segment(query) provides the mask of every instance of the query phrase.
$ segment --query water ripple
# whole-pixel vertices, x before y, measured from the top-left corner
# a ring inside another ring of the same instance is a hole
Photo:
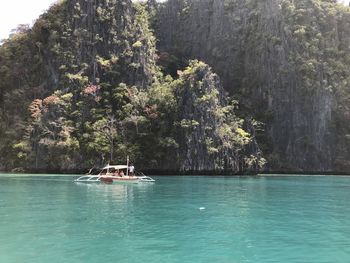
[[[350,227],[348,220],[350,213],[348,202],[350,198],[350,177],[331,177],[327,176],[309,177],[243,177],[239,178],[209,177],[158,177],[156,184],[129,184],[100,185],[72,183],[73,177],[49,176],[51,177],[15,176],[8,175],[0,177],[0,262],[8,263],[17,262],[53,263],[64,262],[224,262],[304,262],[350,262]]]

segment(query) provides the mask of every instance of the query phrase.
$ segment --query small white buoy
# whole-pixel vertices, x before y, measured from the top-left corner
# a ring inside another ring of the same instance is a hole
[[[203,207],[200,207],[199,210],[205,210],[207,208]]]

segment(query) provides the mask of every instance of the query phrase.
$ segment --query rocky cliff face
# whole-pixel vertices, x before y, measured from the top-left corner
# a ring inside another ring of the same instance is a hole
[[[176,90],[177,105],[178,111],[178,126],[176,134],[179,147],[178,152],[180,159],[180,169],[186,171],[230,171],[234,173],[243,172],[253,172],[258,170],[263,166],[265,161],[262,157],[254,135],[254,129],[249,120],[244,121],[235,115],[235,102],[230,102],[227,97],[227,94],[222,87],[219,77],[213,72],[209,66],[201,62],[191,62],[189,66],[186,70],[179,73],[182,81]]]
[[[99,90],[100,94],[94,93],[97,100],[101,99],[102,92],[107,99],[99,101],[102,107],[109,107],[116,111],[118,107],[117,103],[109,102],[113,92],[120,83],[130,86],[136,86],[144,89],[152,83],[155,67],[155,53],[154,38],[149,29],[146,15],[140,5],[135,5],[129,0],[107,1],[103,0],[91,1],[62,1],[54,5],[36,21],[32,29],[22,28],[9,39],[4,41],[0,51],[0,59],[2,66],[1,76],[2,82],[0,87],[1,111],[0,117],[1,129],[0,134],[4,134],[4,139],[1,144],[1,149],[10,149],[0,156],[5,169],[18,166],[15,162],[18,157],[16,146],[21,149],[29,147],[19,143],[21,137],[32,137],[35,132],[29,133],[28,129],[32,129],[33,125],[28,124],[28,109],[33,99],[45,99],[57,91],[72,97],[73,104],[71,109],[76,115],[75,124],[80,123],[80,127],[72,127],[73,131],[84,130],[83,124],[92,118],[90,111],[93,105],[86,105],[83,110],[78,102],[84,99],[84,91],[88,86]],[[44,140],[37,142],[31,142],[32,146],[31,156],[37,160],[27,165],[31,167],[46,169],[47,165],[47,146],[41,144]],[[55,123],[55,118],[63,118],[57,113],[47,113],[48,133],[52,135],[51,139],[56,140],[60,129],[49,124]],[[69,167],[73,167],[82,161],[82,156],[80,161],[75,158],[70,161]],[[49,166],[60,166],[60,162],[53,161]],[[66,116],[62,120],[67,123]]]
[[[121,82],[131,85],[135,85],[145,87],[151,83],[152,73],[154,66],[155,51],[152,37],[147,26],[141,23],[143,14],[139,13],[133,6],[131,1],[125,0],[121,1],[117,0],[107,1],[102,0],[94,1],[76,0],[78,1],[68,1],[56,6],[52,7],[49,13],[43,15],[34,26],[33,30],[40,38],[41,50],[48,66],[49,72],[53,79],[53,83],[57,85],[59,80],[64,78],[63,73],[67,76],[69,71],[68,79],[71,80],[80,76],[88,76],[88,83],[100,83],[107,79],[111,84]],[[119,73],[112,76],[107,72],[112,70]]]
[[[159,22],[156,28],[159,40],[159,49],[177,56],[202,59],[213,67],[223,80],[225,89],[232,94],[240,94],[244,109],[266,124],[264,141],[269,144],[265,149],[272,169],[287,170],[322,171],[337,169],[335,165],[337,142],[337,130],[335,130],[333,113],[337,106],[337,90],[344,90],[348,84],[343,81],[346,77],[345,66],[348,60],[343,57],[349,55],[348,30],[343,26],[348,20],[349,10],[334,4],[334,1],[295,1],[280,0],[258,1],[209,0],[199,1],[169,0],[159,7]],[[330,68],[336,64],[338,60],[340,74],[335,74]]]
[[[144,168],[168,169],[197,172],[204,171],[256,172],[265,164],[255,140],[253,122],[235,116],[236,104],[228,100],[217,76],[204,62],[194,61],[174,79],[164,75],[156,64],[155,39],[148,25],[149,21],[147,10],[154,16],[155,1],[146,5],[125,0],[77,0],[58,2],[37,20],[32,29],[27,28],[4,43],[0,50],[0,60],[5,66],[0,69],[0,77],[4,80],[0,85],[0,99],[9,106],[19,99],[22,103],[16,107],[2,107],[0,114],[0,133],[7,139],[0,142],[0,149],[11,149],[8,153],[0,155],[5,170],[17,167],[44,170],[58,170],[82,169],[96,165],[125,161],[127,155],[137,164]],[[21,48],[24,58],[15,64],[11,58],[17,56],[17,48]],[[19,82],[14,78],[12,70],[23,72]],[[6,121],[16,116],[20,124]],[[13,130],[16,125],[21,128],[7,135],[6,130]],[[31,70],[25,70],[30,64],[36,64]],[[156,19],[150,21],[155,24]]]
[[[346,171],[350,169],[350,98],[349,93],[350,69],[350,9],[331,0],[267,0],[171,0],[161,3],[151,0],[146,3],[133,3],[129,0],[76,0],[58,2],[37,20],[33,28],[22,27],[0,47],[0,137],[0,168],[10,169],[18,166],[42,168],[81,168],[98,163],[121,161],[129,154],[133,160],[149,168],[192,170],[229,170],[233,172],[256,171],[265,164],[260,149],[267,158],[269,170],[297,171]],[[158,55],[155,46],[156,40],[148,23],[154,27],[158,41]],[[207,62],[192,61],[186,69],[181,71],[191,58]]]

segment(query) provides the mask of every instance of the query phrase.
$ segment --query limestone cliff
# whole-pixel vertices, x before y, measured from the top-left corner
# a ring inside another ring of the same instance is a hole
[[[177,118],[178,122],[176,136],[179,145],[178,149],[180,169],[186,171],[230,171],[234,173],[243,172],[253,172],[262,168],[265,161],[262,157],[254,135],[254,129],[249,120],[244,120],[239,118],[235,115],[236,107],[236,102],[228,101],[226,93],[222,87],[219,77],[213,72],[209,66],[201,62],[200,63],[192,62],[185,71],[180,72],[180,76],[181,84],[176,88],[176,93],[178,113]]]
[[[66,113],[62,117],[62,109],[57,112],[50,112],[44,107],[45,98],[54,99],[58,96],[52,93],[66,94],[71,100],[72,105],[70,109],[73,114],[75,126],[69,125],[72,135],[78,136],[77,131],[83,132],[85,123],[92,119],[91,109],[94,105],[81,105],[89,87],[98,91],[93,94],[101,106],[110,108],[109,113],[119,110],[122,105],[109,101],[119,83],[140,88],[145,88],[151,84],[155,68],[155,53],[154,38],[148,27],[146,14],[141,5],[135,5],[129,0],[98,0],[94,1],[77,0],[73,1],[61,1],[51,6],[49,10],[38,18],[33,28],[20,28],[17,33],[5,40],[0,49],[0,61],[2,65],[0,75],[2,82],[0,86],[1,113],[0,118],[1,127],[0,132],[4,138],[0,144],[2,169],[10,169],[19,165],[26,159],[26,166],[43,169],[60,167],[64,168],[80,167],[86,153],[83,149],[63,165],[58,161],[50,160],[47,142],[54,143],[59,137],[61,130],[57,125],[57,118],[61,118],[60,125],[66,125],[70,121]],[[33,139],[38,133],[28,121],[29,113],[33,116],[33,112],[27,112],[30,107],[44,111],[43,119],[37,121],[50,137],[50,140],[41,138]],[[19,141],[21,137],[31,139],[30,145]],[[35,98],[38,105],[30,104]],[[57,155],[61,152],[56,149]],[[29,161],[34,158],[34,162]]]
[[[155,2],[146,5],[125,0],[76,0],[58,2],[38,19],[32,28],[25,28],[12,36],[0,47],[1,76],[0,91],[1,108],[0,115],[0,133],[5,139],[0,142],[0,169],[10,170],[15,167],[45,171],[62,171],[87,168],[118,162],[124,162],[127,156],[140,168],[200,172],[205,170],[219,172],[226,170],[232,173],[256,172],[264,166],[265,161],[256,142],[254,131],[255,122],[247,117],[246,120],[237,116],[237,102],[227,98],[217,75],[204,62],[192,61],[188,67],[173,78],[164,74],[156,63],[162,57],[156,55],[155,39],[148,23],[156,24]]]
[[[22,26],[0,46],[0,168],[9,170],[15,167],[46,169],[65,169],[90,167],[95,164],[124,161],[127,154],[137,164],[150,169],[157,168],[187,171],[228,170],[233,173],[259,170],[266,163],[262,156],[267,157],[269,171],[350,171],[350,165],[350,83],[350,9],[331,0],[249,0],[170,0],[160,3],[150,0],[146,3],[137,3],[130,0],[72,0],[58,2],[39,18],[32,28]]]
[[[93,1],[77,0],[75,1],[68,1],[53,7],[36,22],[33,31],[39,38],[42,53],[49,67],[51,76],[58,82],[59,77],[63,79],[62,73],[69,74],[68,79],[83,76],[88,76],[88,82],[96,84],[102,82],[106,79],[110,82],[123,82],[127,84],[145,87],[151,83],[155,55],[154,40],[146,24],[142,24],[142,14],[137,11],[129,0],[118,0],[107,1],[103,0]],[[112,76],[105,71],[112,71],[119,73]]]
[[[222,79],[226,90],[233,94],[240,94],[245,112],[251,113],[259,120],[265,123],[265,133],[261,141],[265,144],[264,151],[268,158],[270,168],[277,170],[325,171],[338,169],[336,162],[338,149],[344,142],[346,134],[340,134],[336,127],[334,113],[338,112],[338,92],[347,88],[349,45],[349,29],[344,26],[349,23],[349,9],[336,4],[332,1],[299,1],[277,0],[262,1],[222,0],[169,0],[164,4],[158,6],[159,22],[156,27],[160,51],[167,52],[178,57],[197,58],[203,60],[212,66]]]

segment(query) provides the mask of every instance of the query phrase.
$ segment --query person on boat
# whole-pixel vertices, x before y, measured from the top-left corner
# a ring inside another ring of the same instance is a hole
[[[129,168],[130,175],[134,175],[135,166],[134,168],[133,164],[131,164],[131,166]]]
[[[124,175],[124,173],[122,169],[120,172],[120,176],[123,177]]]

